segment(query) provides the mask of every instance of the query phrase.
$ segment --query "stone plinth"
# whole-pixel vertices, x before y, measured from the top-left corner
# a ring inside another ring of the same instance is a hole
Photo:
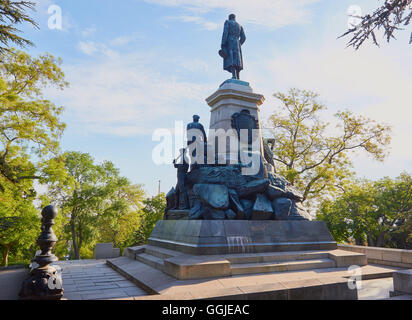
[[[205,255],[235,253],[277,252],[310,250],[331,250],[336,249],[337,245],[324,222],[314,221],[272,221],[222,220],[218,221],[206,220],[164,220],[158,222],[149,239],[149,245],[175,250],[183,253],[197,255]]]
[[[224,82],[215,93],[214,93],[205,100],[211,108],[211,113],[209,141],[213,138],[212,134],[214,130],[223,130],[226,132],[227,136],[226,150],[218,150],[217,156],[220,161],[229,161],[229,159],[238,159],[237,152],[231,151],[230,141],[236,142],[238,138],[236,131],[232,127],[232,117],[235,113],[239,113],[243,110],[248,110],[253,117],[260,123],[259,106],[262,105],[265,99],[262,95],[254,93],[252,89],[247,82],[231,79]],[[257,149],[261,151],[262,143],[261,132],[257,137],[261,146]]]
[[[412,294],[412,269],[408,270],[402,270],[398,271],[393,274],[394,289],[396,293],[401,294]]]
[[[100,243],[96,244],[94,255],[95,259],[104,259],[115,258],[120,256],[120,250],[119,248],[115,248],[113,247],[113,243]]]

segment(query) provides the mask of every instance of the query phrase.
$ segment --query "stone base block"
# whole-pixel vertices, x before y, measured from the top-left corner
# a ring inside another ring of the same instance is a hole
[[[164,267],[163,271],[168,274],[178,279],[198,279],[211,278],[231,275],[231,265],[229,261],[223,258],[219,258],[202,261],[196,261],[192,259],[185,257],[173,257],[175,258],[170,258],[164,261]]]
[[[94,255],[95,259],[106,259],[115,258],[120,256],[120,249],[118,248],[114,248],[112,243],[99,243],[97,244],[96,245]]]
[[[129,247],[124,250],[123,255],[123,256],[127,257],[131,259],[135,259],[136,255],[137,254],[146,252],[145,251],[145,246],[137,246],[135,247]]]
[[[400,292],[408,294],[412,294],[412,269],[408,270],[402,270],[398,271],[393,274],[394,287],[394,291],[396,292]]]
[[[164,220],[158,222],[148,241],[149,245],[165,248],[187,254],[198,255],[207,255],[241,253],[276,252],[315,250],[336,250],[337,245],[324,222],[312,221],[276,221],[206,220]]]
[[[335,261],[336,267],[341,268],[341,267],[358,266],[364,266],[368,264],[366,255],[364,254],[354,252],[350,252],[341,250],[334,250],[329,253],[329,257]]]

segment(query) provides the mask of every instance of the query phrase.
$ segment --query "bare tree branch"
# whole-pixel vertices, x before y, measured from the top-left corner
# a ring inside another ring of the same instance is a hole
[[[408,26],[412,18],[412,0],[386,0],[384,4],[372,13],[359,18],[363,20],[355,27],[347,31],[338,38],[341,38],[352,34],[352,38],[348,41],[348,47],[351,46],[358,50],[366,40],[372,39],[373,43],[378,46],[379,46],[376,36],[376,31],[383,29],[385,38],[389,43],[391,39],[395,39],[395,32],[403,29],[403,27]],[[410,42],[412,44],[412,33]]]

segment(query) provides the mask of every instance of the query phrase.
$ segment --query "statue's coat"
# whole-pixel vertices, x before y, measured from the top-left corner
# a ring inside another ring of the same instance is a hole
[[[225,22],[222,40],[222,49],[225,53],[224,64],[224,70],[231,72],[230,68],[234,66],[239,68],[239,71],[243,69],[243,64],[242,49],[241,47],[246,40],[246,37],[243,28],[239,23],[234,20],[228,20]]]

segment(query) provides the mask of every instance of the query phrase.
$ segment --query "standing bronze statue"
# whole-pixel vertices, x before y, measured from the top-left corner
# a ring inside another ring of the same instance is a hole
[[[199,137],[202,141],[203,142],[207,143],[207,136],[203,125],[199,122],[201,116],[195,115],[193,117],[193,122],[192,122],[187,125],[188,139],[188,147],[196,141],[196,135],[193,135],[193,131],[192,133],[191,130],[199,130],[199,133],[201,133],[201,137]]]
[[[187,142],[189,154],[190,159],[192,164],[199,164],[197,160],[197,151],[200,147],[201,153],[200,155],[201,159],[201,164],[206,164],[206,153],[205,151],[207,147],[207,138],[205,130],[203,125],[199,122],[200,118],[198,115],[193,115],[193,122],[187,125]]]
[[[177,170],[177,179],[178,181],[176,189],[176,193],[178,196],[178,201],[177,201],[179,209],[189,209],[190,207],[188,195],[186,187],[186,179],[189,168],[189,165],[186,159],[186,149],[180,149],[180,154],[178,158],[173,161],[174,166]]]
[[[222,40],[221,49],[218,54],[224,59],[224,70],[232,73],[232,79],[240,79],[239,75],[241,70],[243,70],[242,46],[246,40],[246,37],[243,28],[236,20],[236,16],[233,14],[231,14],[226,22],[225,22]]]

